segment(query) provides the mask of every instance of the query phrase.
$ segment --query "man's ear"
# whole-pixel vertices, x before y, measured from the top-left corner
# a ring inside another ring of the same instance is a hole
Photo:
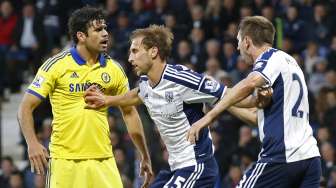
[[[247,36],[244,38],[245,42],[245,49],[248,50],[249,48],[250,46],[251,48],[252,42],[252,41],[250,37]]]
[[[151,50],[150,53],[152,59],[154,59],[159,55],[159,51],[157,47],[153,47],[149,50]]]
[[[86,38],[86,34],[80,31],[79,30],[76,34],[76,36],[78,40],[78,41],[83,42]]]

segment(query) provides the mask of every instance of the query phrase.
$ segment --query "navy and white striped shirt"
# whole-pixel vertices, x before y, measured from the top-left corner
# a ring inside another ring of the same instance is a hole
[[[169,153],[169,162],[171,170],[192,166],[213,156],[213,147],[211,137],[208,128],[203,129],[200,133],[200,137],[194,146],[186,140],[186,134],[192,124],[204,116],[203,110],[203,103],[213,104],[223,97],[225,92],[226,87],[214,80],[203,75],[192,71],[186,67],[181,65],[166,65],[160,81],[155,87],[151,87],[146,76],[141,76],[139,86],[140,90],[139,95],[146,107],[150,115],[157,127]]]
[[[295,59],[286,53],[277,49],[271,48],[258,57],[254,66],[253,70],[261,75],[273,89],[273,93],[271,105],[263,109],[258,109],[258,122],[260,139],[262,142],[262,150],[260,154],[260,162],[293,162],[310,158],[320,156],[316,140],[313,136],[312,128],[309,123],[309,114],[308,91],[303,73]]]

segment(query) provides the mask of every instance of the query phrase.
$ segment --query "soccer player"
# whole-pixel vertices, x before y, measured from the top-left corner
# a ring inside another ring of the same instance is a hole
[[[34,80],[27,90],[19,107],[18,118],[21,128],[28,146],[28,152],[32,171],[38,174],[44,174],[44,167],[48,167],[48,152],[38,141],[34,129],[32,111],[49,95],[53,113],[52,132],[50,147],[50,154],[47,187],[74,187],[87,188],[91,187],[108,188],[123,188],[122,182],[113,155],[109,137],[109,126],[107,120],[107,109],[92,110],[84,108],[86,104],[83,98],[84,91],[91,85],[96,85],[101,92],[111,95],[125,94],[129,89],[128,80],[121,67],[104,53],[107,49],[108,35],[102,10],[90,7],[84,7],[74,12],[71,16],[68,23],[69,31],[75,46],[47,60],[40,68]],[[129,133],[138,150],[140,151],[142,159],[141,164],[141,174],[146,175],[143,187],[147,187],[152,174],[151,163],[140,119],[135,107],[119,107]]]
[[[205,127],[217,117],[221,112],[248,96],[257,88],[265,86],[271,86],[273,90],[273,95],[269,106],[258,110],[257,115],[246,112],[240,114],[243,116],[249,116],[250,121],[258,124],[260,139],[262,143],[262,149],[259,155],[259,159],[255,165],[246,172],[238,187],[244,188],[257,187],[287,188],[290,187],[313,188],[319,187],[319,181],[321,173],[321,169],[320,156],[316,140],[313,136],[312,129],[309,124],[309,109],[307,87],[303,73],[299,66],[293,57],[280,50],[272,48],[275,31],[274,27],[270,21],[260,16],[246,17],[241,21],[237,38],[238,40],[238,48],[245,59],[253,65],[253,71],[243,80],[233,87],[215,107],[201,119],[192,125],[187,136],[188,140],[193,143],[199,139],[199,135]]]
[[[153,25],[147,28],[135,30],[131,36],[131,43],[129,61],[133,66],[137,75],[140,76],[140,80],[139,87],[132,90],[124,95],[114,96],[106,96],[99,92],[95,92],[95,86],[91,86],[85,93],[85,99],[88,104],[87,108],[99,109],[105,106],[123,106],[144,104],[157,127],[169,153],[169,159],[170,171],[160,171],[150,188],[187,187],[213,188],[218,172],[217,164],[213,156],[213,147],[208,128],[202,129],[200,133],[200,139],[194,144],[189,143],[185,136],[190,126],[204,115],[202,111],[203,107],[203,103],[208,103],[213,104],[223,97],[227,88],[216,81],[203,75],[194,72],[182,65],[172,65],[165,63],[171,50],[173,35],[168,29],[162,26]],[[251,100],[242,105],[248,105],[254,101]]]

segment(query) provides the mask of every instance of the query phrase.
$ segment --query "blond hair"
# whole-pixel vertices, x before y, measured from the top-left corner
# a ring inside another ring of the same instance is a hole
[[[171,52],[173,39],[174,37],[172,33],[169,29],[164,26],[160,25],[150,25],[149,27],[140,29],[135,29],[137,30],[133,31],[130,37],[130,41],[131,40],[138,37],[143,37],[142,43],[145,47],[146,51],[147,50],[153,47],[157,47],[159,52],[159,55],[162,60],[166,60],[169,56]]]

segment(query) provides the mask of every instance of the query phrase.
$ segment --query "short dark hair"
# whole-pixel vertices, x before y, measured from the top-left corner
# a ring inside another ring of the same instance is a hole
[[[149,27],[141,29],[137,29],[134,31],[132,33],[130,40],[132,40],[137,37],[144,37],[142,41],[142,43],[145,47],[146,50],[155,46],[156,47],[158,48],[160,58],[165,61],[169,56],[171,52],[173,39],[174,37],[172,33],[169,29],[164,26],[154,25],[149,26]]]
[[[273,45],[274,37],[275,33],[275,29],[272,23],[266,18],[262,16],[248,16],[243,19],[240,24],[239,27],[240,32],[242,39],[246,36],[249,36],[252,40],[253,44],[260,47],[261,46],[265,43],[267,43]]]
[[[76,44],[78,43],[77,34],[79,31],[84,33],[87,34],[88,29],[94,20],[105,20],[105,14],[102,9],[97,8],[88,6],[85,6],[73,12],[69,19],[68,24],[68,32],[74,43]]]
[[[9,161],[13,166],[14,162],[13,164],[13,158],[10,156],[5,156],[1,158],[1,161]]]

